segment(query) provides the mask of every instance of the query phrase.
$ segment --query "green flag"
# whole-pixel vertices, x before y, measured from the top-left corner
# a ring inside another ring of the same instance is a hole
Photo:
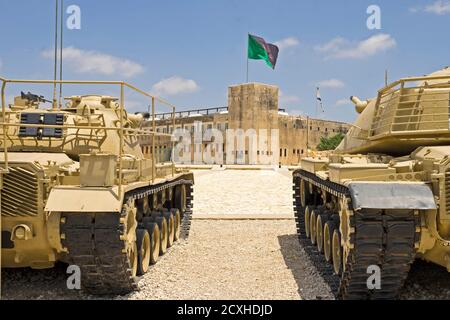
[[[276,64],[279,50],[277,46],[266,42],[263,38],[252,35],[249,34],[248,39],[248,58],[258,60],[264,60],[268,66],[274,69]]]

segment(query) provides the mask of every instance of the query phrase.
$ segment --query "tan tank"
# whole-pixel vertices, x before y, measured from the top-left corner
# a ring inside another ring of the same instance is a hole
[[[81,284],[84,290],[94,294],[124,294],[137,288],[138,276],[144,274],[175,241],[188,235],[192,205],[193,174],[176,169],[171,159],[156,160],[157,138],[171,139],[169,134],[156,133],[155,127],[142,127],[143,116],[126,113],[124,106],[124,89],[131,89],[145,96],[153,107],[152,114],[154,119],[155,104],[165,104],[175,111],[173,106],[124,82],[41,81],[9,80],[0,78],[2,85],[2,109],[0,129],[0,143],[1,256],[2,267],[11,268],[31,267],[35,269],[50,268],[59,261],[78,266],[81,272]],[[50,84],[55,83],[93,85],[117,85],[120,89],[120,99],[108,96],[90,95],[69,97],[64,107],[58,106],[55,98],[50,109],[42,108],[45,99],[36,95],[23,93],[9,106],[5,106],[6,88],[13,84]],[[154,141],[151,154],[144,155],[138,140],[138,136],[146,136]]]
[[[391,84],[379,91],[377,97],[364,101],[352,96],[359,116],[338,148],[327,156],[308,157],[301,160],[300,168],[293,173],[294,191],[294,207],[300,241],[310,254],[329,263],[322,273],[330,282],[338,297],[344,299],[391,299],[396,297],[406,278],[412,262],[418,258],[437,264],[450,271],[450,68],[446,68],[428,76],[402,79]]]

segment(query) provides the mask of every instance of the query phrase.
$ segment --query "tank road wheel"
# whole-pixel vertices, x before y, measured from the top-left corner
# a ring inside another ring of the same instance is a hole
[[[177,208],[182,213],[184,213],[186,209],[187,198],[186,185],[182,184],[177,186],[176,186],[174,191],[173,194],[173,200],[174,208]]]
[[[160,248],[159,253],[160,255],[164,255],[166,253],[167,249],[168,231],[168,227],[166,219],[162,216],[160,216],[155,219],[156,224],[157,224],[160,231]]]
[[[169,248],[173,245],[174,241],[175,227],[175,221],[173,214],[170,212],[164,212],[163,215],[167,222],[167,226],[168,230],[167,235],[167,247]]]
[[[304,211],[304,216],[305,230],[305,234],[307,238],[310,238],[310,220],[311,214],[313,210],[313,207],[309,206],[307,206]]]
[[[317,241],[317,234],[316,230],[317,218],[319,215],[319,211],[317,208],[313,210],[312,211],[310,215],[310,240],[313,245],[315,245]]]
[[[330,263],[332,262],[332,240],[334,231],[336,227],[335,221],[331,220],[326,222],[324,227],[323,234],[323,249],[325,260]]]
[[[151,242],[149,232],[145,229],[137,229],[137,240],[138,258],[137,271],[137,275],[141,276],[147,272],[149,267],[151,256]]]
[[[345,270],[347,263],[347,259],[349,255],[351,250],[354,249],[353,236],[354,238],[355,229],[352,225],[353,210],[349,210],[347,197],[339,200],[339,214],[340,220],[339,229],[342,240],[343,260],[343,270]]]
[[[148,215],[150,212],[150,207],[149,198],[146,196],[141,199],[139,199],[135,202],[137,202],[137,208],[138,210],[137,215],[138,221],[141,221],[143,217]]]
[[[155,220],[151,217],[145,217],[143,220],[143,224],[144,228],[148,231],[150,240],[150,263],[151,265],[155,264],[158,260],[160,251],[160,243],[161,239],[160,230],[158,226],[154,221]]]
[[[310,192],[309,184],[306,180],[302,179],[301,178],[300,185],[300,198],[301,206],[304,207],[305,207],[311,203],[312,197],[311,193]]]
[[[177,209],[171,209],[171,212],[174,218],[174,241],[178,241],[180,239],[181,233],[181,218],[180,211]]]
[[[161,241],[160,237],[161,237],[158,225],[156,223],[152,223],[149,228],[149,231],[151,243],[150,262],[150,264],[154,265],[158,261],[160,249],[160,241]]]
[[[136,277],[138,274],[138,250],[137,243],[135,242],[131,245],[132,247],[128,252],[128,258],[130,266],[131,272],[132,277]]]
[[[329,216],[328,214],[321,214],[317,216],[316,225],[316,230],[317,236],[316,234],[317,244],[317,248],[320,253],[324,253],[324,231],[325,225],[328,220]]]
[[[335,229],[333,233],[332,242],[332,253],[333,269],[335,274],[340,275],[342,272],[342,252],[341,241],[341,237],[340,233],[338,229]]]
[[[128,263],[132,272],[132,276],[134,277],[137,275],[138,263],[138,255],[136,241],[137,225],[138,225],[136,220],[137,210],[135,202],[131,199],[126,202],[123,208],[123,215],[121,219],[120,219],[123,224],[123,233],[122,238],[125,242],[126,250],[128,258]]]

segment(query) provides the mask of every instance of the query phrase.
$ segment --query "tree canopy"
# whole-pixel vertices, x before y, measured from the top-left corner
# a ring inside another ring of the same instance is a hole
[[[317,147],[317,150],[322,151],[329,150],[333,150],[338,146],[345,136],[344,134],[340,133],[330,137],[321,137],[321,138],[320,142]]]

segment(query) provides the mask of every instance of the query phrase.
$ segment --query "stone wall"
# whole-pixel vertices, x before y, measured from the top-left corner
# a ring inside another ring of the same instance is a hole
[[[339,133],[346,133],[351,126],[345,123],[292,115],[279,111],[279,90],[276,86],[257,83],[240,84],[228,87],[228,110],[211,114],[197,114],[193,111],[189,112],[189,116],[179,117],[175,119],[175,129],[182,128],[192,133],[192,143],[190,149],[192,163],[200,164],[205,161],[204,151],[210,148],[212,157],[218,152],[222,152],[224,159],[231,149],[238,150],[238,139],[227,141],[227,129],[235,130],[242,129],[244,133],[251,133],[252,128],[256,134],[256,144],[247,137],[243,140],[245,145],[242,152],[233,152],[232,157],[234,163],[255,164],[260,164],[264,156],[274,156],[277,163],[284,165],[297,165],[301,158],[307,155],[307,149],[315,150],[322,136],[332,136]],[[171,145],[170,139],[159,136],[156,140],[156,153],[160,161],[170,159]],[[207,139],[199,142],[194,139],[194,130],[196,126],[204,131],[208,129],[217,129],[222,133],[223,141],[215,139]],[[172,119],[157,119],[157,132],[164,133],[173,133]],[[142,138],[141,142],[145,154],[151,157],[151,138]],[[277,130],[278,136],[277,145],[272,145],[270,135],[272,130]],[[151,128],[151,120],[143,125]],[[261,145],[267,146],[263,149]]]

